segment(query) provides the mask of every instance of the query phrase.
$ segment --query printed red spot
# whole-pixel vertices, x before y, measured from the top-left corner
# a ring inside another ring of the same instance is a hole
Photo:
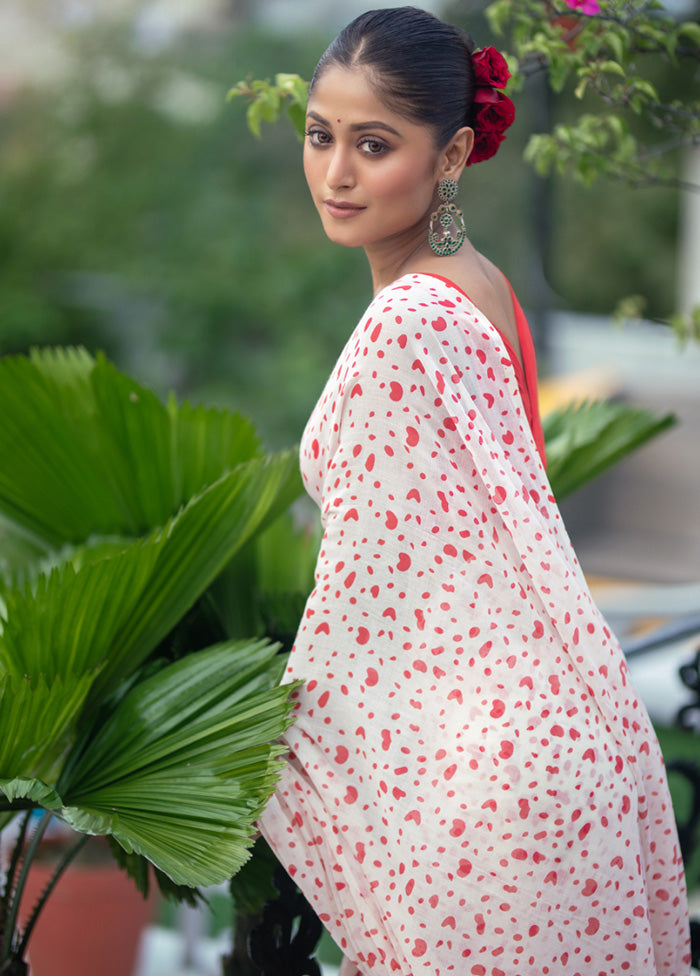
[[[582,891],[583,896],[589,897],[593,895],[597,889],[598,885],[593,879],[587,879],[583,888]]]
[[[344,799],[347,804],[352,804],[356,802],[358,796],[358,792],[356,788],[352,785],[348,785]]]
[[[457,417],[448,417],[443,420],[444,427],[454,432],[457,428]]]
[[[389,730],[384,729],[381,734],[382,736],[382,749],[385,751],[389,750],[391,743],[391,734]]]
[[[494,814],[497,810],[497,803],[495,799],[492,798],[487,800],[482,804],[481,809],[490,809]]]
[[[510,758],[512,756],[514,749],[513,743],[505,739],[501,744],[499,752],[499,756],[504,759]]]
[[[366,855],[365,846],[363,842],[357,842],[355,845],[356,858],[360,864],[363,862]]]
[[[312,451],[314,459],[318,459],[319,455],[319,444],[317,439],[314,439],[312,443]]]
[[[369,640],[370,636],[369,632],[367,628],[362,626],[358,628],[356,640],[358,644],[362,645],[366,644]]]
[[[451,836],[456,837],[460,836],[466,830],[466,825],[464,821],[458,818],[457,819],[453,819],[452,826],[449,832]]]
[[[585,931],[586,934],[591,936],[597,933],[600,926],[599,921],[595,918],[590,917],[588,921]]]
[[[352,398],[356,396],[362,396],[362,389],[360,384],[356,383],[353,387],[351,391],[350,397]]]
[[[374,668],[370,667],[367,669],[367,673],[365,681],[366,685],[371,686],[375,686],[378,682],[379,678],[377,670]]]
[[[343,520],[344,522],[352,519],[356,521],[359,521],[358,513],[356,508],[351,508],[345,513]]]
[[[534,625],[532,634],[533,638],[537,639],[541,638],[544,634],[544,627],[541,621],[537,620]]]
[[[318,704],[321,708],[325,707],[329,699],[330,692],[326,689],[321,695],[318,700]]]
[[[327,636],[330,632],[329,624],[324,622],[318,625],[315,630],[315,634],[325,633]]]
[[[435,331],[443,331],[447,328],[447,323],[443,317],[439,317],[431,322],[432,326]]]
[[[505,710],[505,703],[501,700],[495,698],[490,712],[490,716],[494,718],[499,718],[504,714]]]
[[[420,503],[421,501],[421,497],[419,492],[417,488],[412,488],[407,495],[407,500],[414,500]]]
[[[427,946],[426,942],[422,939],[416,939],[414,942],[414,947],[412,950],[412,955],[415,957],[419,957],[424,955],[427,950]]]
[[[410,568],[411,564],[411,558],[407,553],[403,552],[399,554],[399,557],[397,567],[398,570],[404,572]]]
[[[390,399],[394,401],[398,401],[402,398],[403,394],[403,389],[400,383],[393,381],[390,384]]]
[[[552,693],[556,695],[560,694],[560,681],[558,675],[550,675],[548,678],[550,685]]]
[[[463,696],[461,690],[457,689],[453,689],[447,696],[448,700],[455,700],[459,702],[459,704],[463,704]]]
[[[382,325],[379,322],[374,328],[371,333],[371,341],[376,342],[381,332]]]
[[[420,812],[417,810],[411,810],[404,818],[405,821],[414,821],[418,825],[420,825],[422,820]]]
[[[527,860],[527,851],[521,848],[517,848],[512,851],[512,858],[519,860]]]
[[[454,775],[457,770],[457,764],[452,764],[445,770],[444,777],[446,780],[450,780]]]
[[[456,921],[454,916],[447,916],[443,921],[441,927],[449,927],[455,930],[456,926]]]
[[[556,871],[552,870],[545,876],[544,883],[550,883],[556,886],[557,882],[557,875]]]
[[[465,877],[471,873],[472,867],[471,862],[467,859],[459,859],[459,863],[457,871],[457,875],[460,877]]]
[[[368,472],[372,472],[375,462],[375,456],[372,452],[367,458],[365,462],[365,467]]]
[[[493,580],[490,574],[484,573],[478,578],[477,583],[481,585],[482,584],[486,584],[489,588],[493,589]]]
[[[412,447],[418,444],[419,440],[419,435],[417,430],[410,426],[406,428],[406,440],[408,445]]]
[[[338,745],[336,748],[335,761],[340,764],[346,762],[349,756],[349,751],[346,747],[342,745]]]
[[[388,510],[386,513],[386,519],[385,524],[388,529],[392,530],[397,527],[398,521],[397,516],[393,512]]]
[[[506,497],[506,493],[505,489],[501,486],[497,486],[494,491],[493,495],[493,499],[496,505],[500,505],[505,501]]]

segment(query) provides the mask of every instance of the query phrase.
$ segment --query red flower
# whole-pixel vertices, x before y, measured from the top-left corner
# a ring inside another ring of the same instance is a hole
[[[512,101],[506,96],[496,91],[492,88],[479,87],[475,95],[475,120],[474,124],[475,138],[474,146],[467,163],[469,165],[488,159],[495,155],[501,142],[505,139],[505,130],[514,122],[515,110]]]
[[[511,76],[504,58],[494,47],[488,46],[472,54],[472,62],[475,73],[476,86],[489,86],[500,89],[504,89]]]

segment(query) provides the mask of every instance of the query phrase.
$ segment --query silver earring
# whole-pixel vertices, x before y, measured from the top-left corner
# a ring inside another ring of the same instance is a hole
[[[431,214],[429,226],[429,245],[438,256],[448,256],[457,252],[464,242],[467,235],[462,212],[451,200],[456,196],[458,189],[457,181],[445,177],[438,185],[438,196],[442,202],[436,211]]]

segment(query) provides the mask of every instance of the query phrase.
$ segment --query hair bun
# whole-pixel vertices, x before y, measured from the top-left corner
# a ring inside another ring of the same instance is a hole
[[[476,44],[469,32],[460,27],[455,28],[467,51],[471,56],[476,48]]]

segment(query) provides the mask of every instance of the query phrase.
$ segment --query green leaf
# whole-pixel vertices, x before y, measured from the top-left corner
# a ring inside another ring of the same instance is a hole
[[[696,22],[688,21],[680,24],[678,28],[678,34],[687,38],[694,44],[700,47],[700,24]]]
[[[57,811],[63,804],[62,799],[54,789],[38,779],[26,779],[16,778],[11,780],[0,779],[0,791],[9,802],[16,805],[16,801],[21,800],[29,801],[29,805]]]
[[[84,703],[94,676],[87,674],[49,680],[39,677],[32,681],[22,675],[0,674],[0,778],[9,779],[34,777],[49,778],[70,742],[76,719]]]
[[[249,856],[254,824],[275,785],[282,748],[274,742],[290,724],[290,693],[296,685],[276,686],[284,662],[276,657],[274,644],[227,643],[188,656],[138,683],[95,728],[87,731],[69,758],[57,787],[66,802],[61,816],[78,831],[109,833],[128,851],[145,856],[177,884],[194,886],[218,883],[233,875]]]
[[[274,874],[278,864],[278,860],[265,840],[261,836],[256,841],[251,853],[251,857],[238,873],[232,878],[229,888],[234,901],[236,916],[256,915],[262,911],[266,903],[275,899],[278,894],[273,881]]]
[[[92,534],[137,536],[165,523],[194,493],[240,463],[260,454],[260,445],[249,422],[237,414],[169,404],[167,409],[154,395],[101,359],[96,363],[80,352],[44,351],[29,358],[11,357],[0,362],[0,452],[5,460],[0,470],[0,512],[49,547],[82,542]]]
[[[495,0],[485,8],[485,13],[490,27],[493,32],[499,36],[503,35],[505,28],[511,17],[513,4],[511,0]]]
[[[672,414],[658,416],[650,411],[619,403],[596,401],[571,406],[554,411],[543,418],[548,464],[548,474],[554,496],[560,501],[630,453],[674,424],[676,420]]]

